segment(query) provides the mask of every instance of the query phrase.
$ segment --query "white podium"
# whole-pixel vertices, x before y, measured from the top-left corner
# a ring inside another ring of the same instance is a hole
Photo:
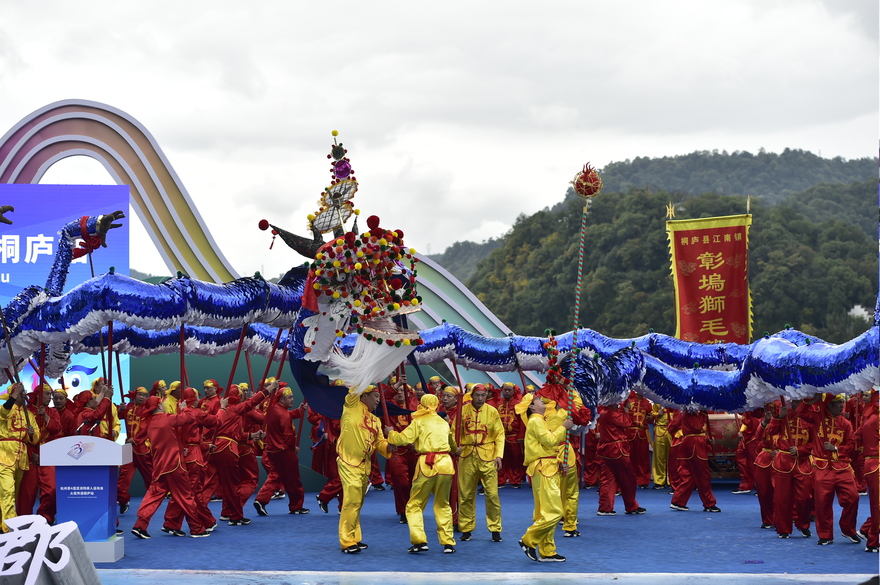
[[[119,466],[132,462],[132,450],[129,444],[122,445],[102,438],[87,436],[68,436],[43,444],[40,449],[41,465],[56,466],[57,523],[73,521],[78,527],[93,562],[116,562],[124,556],[124,542],[122,537],[116,535],[117,483]]]

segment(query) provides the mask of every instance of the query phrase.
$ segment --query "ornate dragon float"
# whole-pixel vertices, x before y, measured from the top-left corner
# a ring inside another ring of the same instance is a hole
[[[358,186],[345,149],[335,139],[330,151],[332,183],[322,192],[318,212],[309,216],[310,240],[263,221],[260,226],[312,261],[289,271],[276,285],[257,275],[220,285],[198,281],[182,274],[161,284],[150,284],[113,272],[96,277],[62,294],[71,258],[98,248],[120,215],[84,218],[66,224],[47,285],[24,288],[2,311],[9,330],[0,352],[0,383],[9,379],[44,344],[49,348],[45,374],[52,378],[62,375],[73,352],[101,353],[113,322],[112,350],[138,357],[184,350],[187,354],[214,355],[242,349],[278,360],[286,353],[293,376],[315,410],[336,414],[347,388],[329,386],[327,375],[340,378],[357,391],[386,376],[405,359],[421,365],[448,359],[466,367],[486,371],[548,371],[543,337],[516,336],[489,339],[448,323],[422,331],[408,330],[406,315],[421,309],[416,283],[417,254],[404,245],[404,231],[384,229],[376,215],[367,219],[367,231],[360,234],[352,201]],[[559,356],[568,379],[587,404],[617,404],[633,389],[659,403],[670,407],[740,412],[781,397],[802,398],[818,392],[853,394],[875,385],[880,371],[879,302],[871,329],[847,343],[835,345],[791,329],[759,339],[749,345],[692,343],[655,333],[632,339],[613,339],[583,328],[557,336]],[[78,238],[85,240],[84,248],[75,248]],[[353,215],[355,219],[350,230],[344,226]]]

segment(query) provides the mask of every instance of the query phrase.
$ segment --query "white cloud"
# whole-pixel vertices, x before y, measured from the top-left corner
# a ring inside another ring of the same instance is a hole
[[[501,235],[520,213],[531,213],[561,200],[570,179],[586,160],[600,167],[613,160],[716,149],[741,150],[800,148],[848,158],[876,155],[878,119],[877,3],[791,0],[624,2],[535,2],[414,4],[398,1],[375,4],[346,1],[327,3],[153,2],[148,10],[137,4],[94,2],[86,13],[79,5],[52,0],[39,3],[11,2],[0,25],[0,134],[33,110],[54,101],[74,97],[101,101],[130,113],[152,133],[178,173],[223,252],[240,273],[277,273],[302,260],[278,243],[268,252],[269,236],[254,227],[262,217],[300,234],[328,177],[326,159],[332,128],[340,131],[362,185],[355,202],[365,213],[381,215],[384,225],[405,230],[410,245],[437,253],[456,240]],[[156,263],[136,255],[132,265]]]

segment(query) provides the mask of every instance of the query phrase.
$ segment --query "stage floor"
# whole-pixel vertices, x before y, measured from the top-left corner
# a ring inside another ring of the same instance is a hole
[[[585,585],[608,583],[619,585],[843,585],[862,583],[870,579],[871,575],[820,575],[812,574],[790,575],[756,574],[712,574],[647,573],[643,574],[622,573],[610,574],[557,573],[547,574],[517,573],[440,573],[382,572],[378,573],[278,572],[263,571],[245,572],[123,570],[99,570],[103,585],[162,585],[170,583],[185,583],[189,585],[427,585],[519,585],[525,583],[537,585]]]
[[[560,530],[555,534],[559,553],[568,557],[566,563],[538,563],[528,560],[516,543],[531,522],[533,501],[530,489],[501,489],[504,542],[492,543],[485,525],[483,497],[478,495],[477,524],[472,541],[458,543],[455,555],[444,554],[436,539],[430,504],[426,512],[430,551],[419,555],[405,552],[410,545],[407,526],[399,524],[394,508],[393,491],[368,492],[362,514],[363,539],[371,547],[358,555],[341,555],[337,537],[338,517],[334,501],[328,515],[319,511],[314,493],[306,493],[305,506],[312,509],[308,515],[288,515],[286,500],[273,500],[268,507],[269,516],[259,517],[249,501],[244,513],[253,520],[249,526],[229,527],[223,522],[209,539],[176,538],[161,532],[164,505],[150,524],[151,540],[139,540],[130,534],[139,501],[133,499],[130,511],[119,519],[125,534],[125,557],[117,563],[96,565],[105,583],[187,583],[384,583],[518,583],[544,575],[563,585],[574,579],[632,585],[644,583],[694,584],[699,583],[859,583],[878,572],[878,555],[864,552],[865,545],[846,542],[835,525],[835,542],[828,546],[817,546],[817,537],[778,539],[774,530],[761,530],[757,498],[752,495],[733,495],[731,483],[717,483],[714,488],[721,514],[704,513],[696,492],[690,500],[690,512],[671,511],[666,490],[639,490],[637,496],[647,514],[636,516],[625,515],[621,498],[617,498],[617,516],[597,516],[597,490],[581,490],[579,538],[563,538]],[[867,497],[860,498],[859,526],[869,514]],[[219,515],[220,503],[211,503],[213,513]]]

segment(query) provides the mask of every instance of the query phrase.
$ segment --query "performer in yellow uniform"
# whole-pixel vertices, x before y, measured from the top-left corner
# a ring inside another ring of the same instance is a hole
[[[461,446],[462,450],[459,468],[459,527],[462,541],[470,541],[476,525],[476,491],[481,479],[485,494],[486,518],[488,530],[492,533],[492,542],[501,542],[502,521],[498,487],[497,471],[501,468],[504,450],[505,436],[504,428],[497,410],[486,403],[489,391],[481,384],[476,384],[471,392],[472,400],[462,406],[462,425]]]
[[[340,421],[340,433],[337,443],[337,458],[338,470],[343,491],[343,496],[339,527],[339,539],[342,552],[350,554],[359,552],[368,546],[360,540],[362,536],[359,518],[371,468],[371,455],[378,450],[383,456],[389,457],[388,444],[383,435],[380,420],[372,413],[380,403],[381,397],[379,391],[373,386],[369,386],[360,395],[350,391],[345,400],[343,411]]]
[[[182,390],[180,381],[174,381],[165,391],[165,395],[163,400],[166,414],[178,414],[178,402],[181,396]],[[241,390],[241,385],[238,386]]]
[[[411,547],[408,552],[415,553],[428,551],[423,514],[430,494],[434,495],[434,513],[439,541],[444,547],[444,553],[455,553],[455,544],[450,496],[454,467],[450,453],[456,450],[453,433],[449,425],[436,414],[440,399],[430,393],[421,397],[419,408],[412,414],[412,422],[401,432],[396,432],[390,427],[385,427],[389,443],[398,446],[413,444],[419,454],[411,489],[410,497],[406,506],[406,517],[410,532]]]
[[[563,511],[563,537],[578,537],[581,533],[577,530],[578,525],[579,493],[580,489],[578,473],[576,471],[577,462],[575,450],[571,442],[563,442],[559,447],[559,461],[568,461],[572,472],[560,475],[559,480]],[[591,413],[584,406],[580,396],[576,393],[572,395],[573,401],[572,412],[560,407],[556,400],[548,397],[554,396],[567,402],[570,398],[564,394],[560,396],[553,392],[544,392],[554,387],[550,385],[545,385],[535,395],[541,397],[546,409],[544,416],[548,429],[553,433],[562,425],[565,420],[573,419],[573,423],[581,425],[587,425],[591,418]],[[565,453],[566,449],[568,451],[567,460]]]
[[[654,423],[654,445],[652,466],[654,486],[655,490],[663,489],[670,484],[668,477],[668,464],[670,449],[671,438],[668,432],[668,425],[671,420],[674,411],[659,404],[655,403],[652,407],[652,415]]]
[[[531,478],[535,509],[533,515],[534,521],[518,544],[531,560],[543,562],[562,562],[566,560],[564,556],[557,554],[554,535],[557,526],[563,515],[560,482],[560,469],[559,448],[565,438],[565,432],[574,425],[570,419],[564,420],[556,430],[551,432],[544,417],[546,406],[542,399],[536,397],[532,394],[526,394],[523,399],[516,407],[518,413],[525,418],[525,414],[529,413],[525,438],[525,462],[528,474]]]
[[[33,423],[26,414],[25,393],[21,383],[16,383],[9,388],[7,393],[0,397],[3,402],[0,406],[0,517],[0,527],[4,533],[9,531],[5,521],[17,516],[15,504],[19,485],[24,472],[29,469],[27,443],[34,445],[39,444],[40,434],[38,426]]]
[[[112,398],[113,394],[111,389],[110,396],[111,402],[109,414],[101,421],[100,428],[100,436],[109,440],[114,441],[118,438],[121,430],[121,424],[116,405],[112,403]],[[100,395],[106,387],[110,387],[106,379],[102,377],[98,377],[93,383],[91,389],[92,394],[96,397]]]

